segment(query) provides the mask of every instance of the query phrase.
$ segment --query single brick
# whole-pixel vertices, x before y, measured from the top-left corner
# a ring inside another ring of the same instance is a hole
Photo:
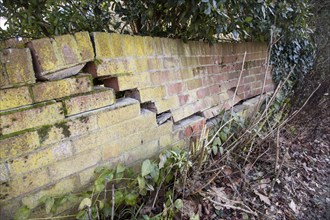
[[[77,43],[73,35],[65,34],[67,35],[55,36],[54,38],[58,51],[62,57],[64,66],[67,66],[74,65],[81,62],[81,58]]]
[[[38,134],[35,130],[31,132],[27,132],[19,135],[4,139],[0,140],[0,160],[9,160],[16,157],[26,153],[28,153],[32,151],[40,146]]]
[[[96,59],[109,58],[111,57],[111,51],[110,34],[105,32],[93,32],[92,35],[91,33],[94,44],[95,50],[95,55]]]
[[[144,45],[144,55],[147,56],[151,56],[156,55],[156,47],[155,43],[154,38],[153,38],[149,36],[145,36],[143,37]]]
[[[60,120],[64,119],[63,107],[61,103],[48,102],[41,105],[33,105],[32,107],[20,109],[19,111],[7,111],[0,114],[0,122],[1,120],[0,129],[0,135],[4,135],[24,130],[26,129],[38,127],[44,125],[52,124]]]
[[[202,130],[206,123],[206,118],[194,115],[181,121],[174,126],[174,130],[179,130],[179,135],[181,139],[183,138],[195,136],[198,136],[200,131]]]
[[[141,73],[149,70],[149,66],[148,66],[150,62],[147,61],[150,59],[146,58],[140,58],[139,56],[139,59],[135,59],[135,67],[136,73]]]
[[[101,158],[100,153],[98,148],[78,154],[74,157],[72,157],[68,159],[60,161],[49,166],[49,172],[51,177],[53,181],[56,180],[61,179],[70,175],[76,173],[94,165],[98,163],[99,162]]]
[[[129,74],[133,74],[135,71],[135,61],[131,59],[119,59],[121,60],[115,59],[117,60],[111,59],[107,59],[109,60],[102,60],[102,62],[96,65],[96,73],[92,75],[95,77],[109,76],[113,76]]]
[[[189,80],[186,82],[188,90],[191,90],[199,88],[202,86],[202,79],[200,78],[196,78],[198,79],[193,79]]]
[[[88,32],[78,32],[74,34],[74,36],[78,46],[78,48],[80,52],[82,62],[86,62],[91,61],[94,59],[95,55],[94,56],[94,51],[92,43],[90,39],[90,36]]]
[[[123,48],[123,53],[125,57],[134,56],[136,56],[136,43],[137,43],[134,36],[128,35],[121,35],[122,42]]]
[[[70,97],[69,99],[64,100],[64,102],[66,110],[66,115],[68,116],[95,109],[103,107],[114,104],[115,102],[115,95],[113,90],[111,89],[98,89],[89,94],[74,97]]]
[[[157,110],[157,114],[164,112],[171,109],[178,108],[180,106],[179,101],[179,100],[178,96],[171,96],[173,97],[166,98],[159,100],[155,101],[155,105]]]
[[[35,82],[35,74],[33,68],[31,54],[29,49],[6,49],[0,52],[0,88],[12,85],[20,84],[33,83]]]
[[[117,103],[103,110],[103,112],[102,112],[97,115],[98,125],[100,128],[107,127],[138,116],[140,115],[140,106],[138,101],[134,99],[129,98],[125,98],[123,99],[119,99]]]
[[[82,74],[81,75],[65,79],[53,81],[39,83],[35,84],[32,86],[32,90],[35,102],[41,102],[43,101],[57,99],[76,94],[88,92],[92,90],[92,82],[89,74]]]
[[[27,86],[23,86],[23,87],[12,88],[0,90],[0,111],[9,109],[26,105],[32,104],[32,99],[29,92],[29,88]]]
[[[54,71],[63,64],[63,59],[57,51],[56,46],[55,44],[54,46],[54,41],[49,38],[44,38],[40,39],[34,40],[28,43],[27,45],[31,50],[34,61],[37,78],[41,78],[45,75],[50,71]]]
[[[9,163],[9,169],[11,174],[14,175],[19,175],[36,169],[47,165],[53,163],[58,160],[68,157],[72,155],[72,148],[71,143],[72,142],[69,141],[65,142],[61,142],[43,150],[27,155],[26,156],[17,158],[13,160]]]
[[[148,101],[152,101],[161,100],[164,96],[165,98],[165,90],[163,86],[158,86],[160,87],[155,87],[143,88],[139,90],[140,99],[141,103],[143,103]]]
[[[40,140],[42,146],[44,146],[58,142],[68,138],[75,137],[75,136],[84,134],[94,130],[97,129],[97,120],[96,115],[75,115],[77,116],[73,116],[66,118],[66,120],[56,124],[52,126],[45,126],[37,130]]]
[[[150,77],[149,73],[140,73],[142,74],[126,75],[115,77],[109,78],[104,80],[104,85],[107,87],[113,88],[116,91],[123,91],[136,88],[142,88],[150,86]]]
[[[79,187],[78,181],[77,177],[72,177],[60,181],[50,187],[47,188],[42,190],[35,193],[32,193],[22,198],[22,203],[30,209],[36,208],[36,207],[40,205],[40,199],[44,196],[55,197],[64,195],[64,194],[72,192]]]

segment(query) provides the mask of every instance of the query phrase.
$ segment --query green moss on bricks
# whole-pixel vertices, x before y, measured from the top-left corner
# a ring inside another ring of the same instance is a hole
[[[65,122],[56,124],[55,125],[56,128],[61,128],[62,130],[62,134],[66,137],[70,137],[71,135],[71,131],[70,133],[69,126],[68,127],[67,122]]]
[[[14,113],[23,111],[35,108],[41,107],[52,104],[56,103],[57,102],[53,100],[51,101],[43,102],[31,105],[25,107],[17,108],[14,110],[10,110],[2,112],[0,112],[0,116],[7,115]]]
[[[40,142],[42,143],[48,138],[50,130],[51,130],[51,126],[45,126],[43,127],[37,131],[40,138]]]

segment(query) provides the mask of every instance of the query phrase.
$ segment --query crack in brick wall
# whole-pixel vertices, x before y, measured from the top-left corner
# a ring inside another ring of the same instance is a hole
[[[194,135],[209,121],[216,117],[222,109],[227,109],[241,101],[260,94],[265,76],[266,80],[265,92],[272,91],[274,87],[270,73],[266,71],[267,44],[258,43],[220,43],[212,45],[196,41],[185,43],[180,40],[104,33],[93,33],[82,32],[72,35],[57,36],[53,39],[47,38],[29,41],[24,48],[9,48],[0,50],[0,196],[1,216],[8,217],[22,204],[35,209],[38,205],[38,199],[45,195],[57,195],[81,188],[91,181],[95,167],[102,166],[111,166],[117,163],[131,165],[156,154],[166,147],[175,145],[182,146],[187,137]],[[242,64],[244,68],[241,81],[237,86]],[[41,216],[41,212],[35,212],[34,216]],[[236,100],[232,99],[237,88]],[[246,63],[242,63],[246,51]]]

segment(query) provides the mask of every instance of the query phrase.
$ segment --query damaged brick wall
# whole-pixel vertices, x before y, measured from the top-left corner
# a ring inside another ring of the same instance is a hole
[[[88,184],[93,176],[93,170],[99,166],[111,166],[119,162],[130,165],[152,156],[169,146],[182,145],[186,137],[191,136],[223,109],[227,109],[241,100],[260,95],[265,78],[265,93],[274,89],[270,74],[266,69],[267,45],[260,43],[220,43],[213,45],[196,41],[185,43],[180,40],[102,33],[93,33],[81,32],[73,35],[66,35],[30,41],[22,47],[2,49],[0,53],[0,194],[1,217],[8,217],[23,204],[35,210],[34,216],[42,216],[42,210],[38,209],[38,200],[44,195],[56,195],[76,190]],[[240,83],[238,83],[242,65],[244,69]],[[242,60],[246,51],[245,65]],[[237,94],[234,101],[233,96],[237,89]]]

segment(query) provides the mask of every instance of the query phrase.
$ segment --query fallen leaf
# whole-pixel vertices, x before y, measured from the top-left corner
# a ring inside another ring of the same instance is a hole
[[[271,205],[270,201],[268,197],[260,193],[255,190],[254,189],[254,193],[259,196],[259,199],[268,205]]]
[[[290,208],[296,213],[297,213],[296,205],[292,199],[289,205]]]

